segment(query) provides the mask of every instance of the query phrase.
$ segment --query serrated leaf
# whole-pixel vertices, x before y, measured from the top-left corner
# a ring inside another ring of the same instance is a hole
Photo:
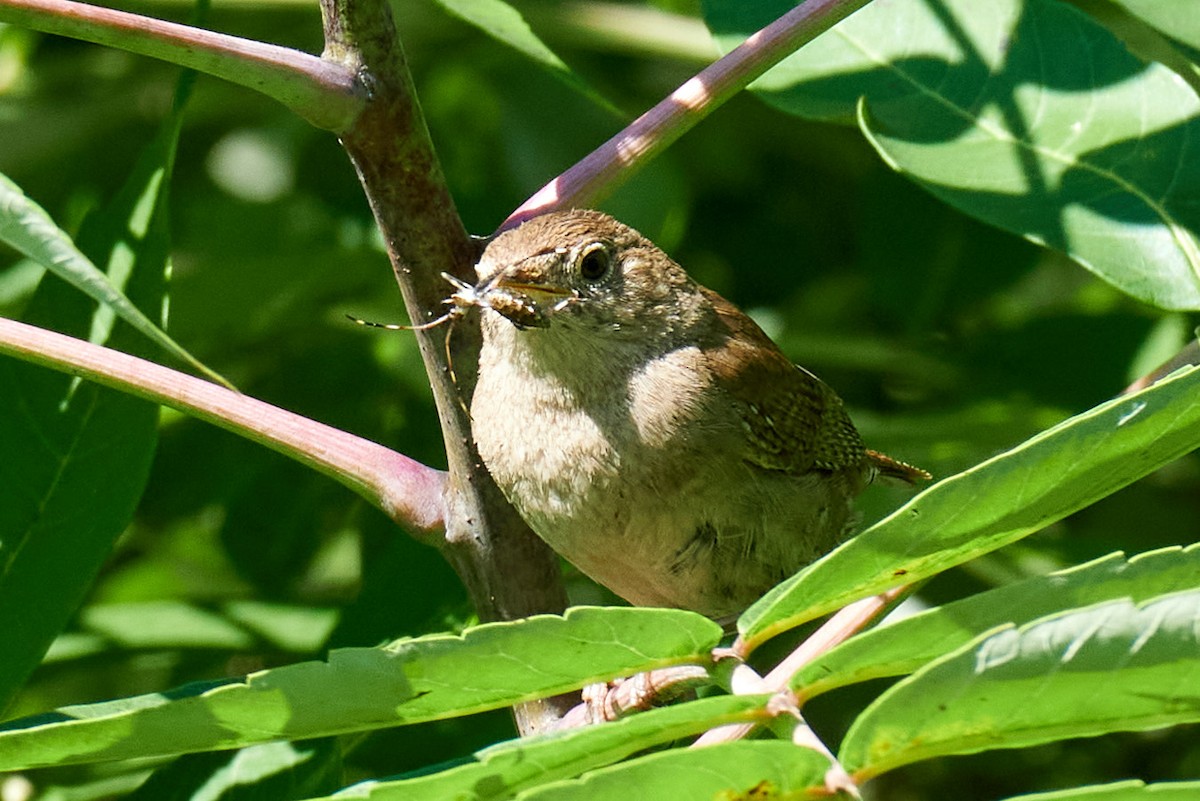
[[[753,86],[769,102],[794,114],[846,120],[856,115],[865,134],[888,163],[948,203],[977,218],[1063,252],[1105,280],[1138,299],[1170,309],[1200,309],[1200,99],[1187,83],[1163,65],[1140,63],[1109,31],[1067,4],[1050,0],[1001,0],[997,2],[896,0],[867,6],[792,56]],[[709,0],[706,6],[713,29],[735,38],[759,16],[776,12],[779,2],[743,4],[728,0]]]
[[[720,627],[700,615],[679,610],[579,607],[562,616],[543,616],[470,628],[461,636],[437,635],[398,641],[381,648],[355,648],[332,651],[327,662],[306,662],[251,674],[241,680],[183,687],[171,692],[61,709],[51,715],[24,719],[0,726],[0,770],[233,748],[276,739],[299,739],[409,724],[474,713],[565,692],[591,682],[681,663],[704,661],[721,636]]]
[[[902,765],[947,755],[1029,746],[1060,739],[1148,729],[1200,721],[1200,589],[1155,598],[1137,606],[1125,598],[1048,617],[1019,628],[1009,628],[987,635],[912,675],[882,694],[853,724],[842,745],[839,757],[847,771],[866,779]]]
[[[578,775],[582,772],[613,763],[645,749],[695,734],[720,725],[764,719],[767,696],[723,696],[639,713],[608,723],[504,743],[484,750],[474,755],[477,761],[433,774],[405,780],[369,782],[338,793],[331,798],[368,798],[372,801],[438,801],[449,798],[465,801],[482,801],[504,799],[529,788]]]
[[[710,799],[724,801],[758,797],[768,799],[823,787],[825,773],[830,767],[828,760],[814,751],[780,741],[763,740],[725,743],[700,749],[674,750],[653,754],[592,772],[578,779],[554,783],[517,795],[520,801],[627,801],[631,798],[648,799]]]
[[[752,644],[858,599],[923,579],[1032,533],[1108,495],[1200,446],[1200,368],[1187,368],[1138,393],[1116,399],[1067,420],[1009,451],[931,486],[907,504],[769,592],[737,621],[743,639]]]
[[[1184,549],[1174,547],[1141,554],[1127,561],[1118,553],[1046,576],[1032,578],[921,612],[898,622],[857,635],[804,667],[790,685],[808,698],[848,684],[908,673],[972,640],[984,632],[1004,624],[1021,625],[1058,611],[1125,597],[1136,602],[1167,593],[1200,587],[1200,543]]]

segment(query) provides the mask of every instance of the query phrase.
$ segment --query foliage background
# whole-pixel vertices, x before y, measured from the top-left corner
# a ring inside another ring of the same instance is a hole
[[[604,206],[657,241],[702,281],[751,311],[790,355],[838,388],[869,444],[941,475],[951,474],[1113,394],[1180,348],[1197,320],[1140,305],[1055,254],[966,218],[888,170],[854,128],[805,122],[772,110],[748,94],[728,103]],[[141,506],[69,634],[62,637],[10,715],[156,690],[296,660],[338,647],[463,626],[472,616],[456,577],[433,550],[418,545],[348,491],[266,450],[176,414],[165,413],[151,482]],[[401,311],[395,285],[353,170],[334,138],[250,92],[201,76],[187,114],[172,193],[173,275],[171,335],[249,394],[389,445],[428,464],[442,465],[440,438],[419,357],[410,336],[366,331],[345,321],[345,313],[392,322]],[[624,125],[622,118],[430,1],[398,4],[397,17],[429,124],[466,227],[484,235],[535,189]],[[169,106],[177,69],[125,53],[0,27],[0,168],[71,232],[88,209],[114,193]],[[949,573],[921,591],[935,603],[1110,552],[1195,542],[1200,513],[1200,465],[1194,455],[1023,542]],[[1200,750],[1193,731],[1122,735],[922,764],[881,779],[886,798],[920,798],[947,786],[972,789],[972,798],[1117,778],[1168,779],[1200,773]],[[649,25],[614,14],[619,33],[605,37],[570,12],[594,5],[522,5],[533,27],[597,92],[630,117],[667,94],[717,51],[696,23],[667,25],[662,42],[648,43]],[[513,733],[506,713],[380,732],[355,743],[345,758],[349,775],[388,775],[450,759]],[[205,26],[317,53],[322,45],[316,6],[282,1],[216,5]],[[103,766],[42,772],[44,786],[86,784],[83,797],[130,789],[145,773],[108,775]],[[819,698],[805,713],[832,740],[877,685]],[[40,273],[0,251],[0,314],[18,314]],[[862,502],[868,523],[899,503],[905,492],[876,486]],[[122,6],[163,18],[185,20],[186,6],[155,2]],[[574,574],[570,586],[577,602],[613,599]],[[658,7],[695,17],[698,4],[680,0]]]

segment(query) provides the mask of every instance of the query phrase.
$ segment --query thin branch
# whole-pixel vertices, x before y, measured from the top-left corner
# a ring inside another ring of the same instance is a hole
[[[710,113],[797,49],[866,4],[870,0],[808,0],[747,39],[744,43],[693,77],[619,133],[541,189],[521,205],[502,225],[502,229],[513,227],[530,218],[555,209],[594,205]]]
[[[370,89],[370,100],[351,128],[341,134],[342,143],[354,163],[387,248],[411,320],[421,323],[441,314],[449,288],[439,275],[444,271],[474,283],[473,265],[478,256],[478,245],[468,237],[449,192],[421,112],[406,59],[387,0],[321,0],[326,40],[325,56],[353,70]],[[465,400],[471,395],[478,358],[479,331],[476,318],[467,318],[454,328],[450,343],[456,381],[452,380],[445,345],[450,332],[448,325],[415,332],[438,410],[449,468],[446,496],[446,537],[441,549],[461,577],[482,620],[510,620],[541,612],[559,612],[567,605],[558,562],[553,552],[534,534],[496,488],[474,448]],[[518,722],[522,732],[537,731],[558,717],[569,701],[548,699],[518,708]]]
[[[176,409],[276,450],[342,483],[378,507],[410,531],[436,544],[443,529],[442,493],[446,475],[377,444],[209,382],[127,354],[13,320],[0,317],[0,352],[77,376]]]
[[[765,679],[770,687],[781,690],[789,686],[793,677],[806,665],[875,622],[896,605],[898,601],[913,591],[913,585],[902,585],[875,596],[862,599],[845,607],[837,612],[790,654],[768,673]]]
[[[332,61],[291,49],[69,0],[0,0],[0,21],[141,54],[200,71],[261,92],[278,101],[319,128],[341,132],[351,124],[365,103],[365,92],[354,71]]]
[[[861,797],[854,779],[845,770],[836,756],[805,721],[795,696],[781,687],[773,687],[770,678],[762,678],[748,664],[738,663],[729,676],[729,688],[736,695],[771,695],[764,709],[773,728],[781,737],[786,734],[796,746],[818,753],[830,763],[824,778],[825,791],[831,796],[843,792],[856,799]],[[709,730],[688,747],[695,749],[742,738],[751,732],[758,723],[740,724],[722,726]],[[714,653],[717,658],[729,655]]]
[[[801,668],[868,626],[893,606],[899,598],[912,591],[912,586],[905,585],[856,602],[841,609],[756,684],[752,683],[745,689],[737,690],[740,695],[765,692],[778,693],[785,691]],[[744,738],[753,730],[754,724],[731,724],[708,731],[695,742],[698,747]],[[739,660],[747,655],[740,637],[729,650]]]

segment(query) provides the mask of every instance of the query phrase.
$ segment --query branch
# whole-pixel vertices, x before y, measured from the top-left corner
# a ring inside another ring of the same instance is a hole
[[[765,677],[747,687],[734,690],[740,694],[769,693],[782,693],[789,687],[793,676],[804,666],[865,628],[893,607],[899,599],[912,591],[912,585],[904,585],[846,606],[832,617],[782,661]],[[753,730],[755,724],[731,724],[708,731],[695,742],[694,746],[704,746],[743,738]],[[713,654],[718,658],[732,656],[740,660],[749,656],[745,645],[740,638],[725,652]],[[745,667],[743,662],[737,669]],[[797,699],[797,706],[802,699]]]
[[[354,163],[385,242],[411,320],[421,323],[441,314],[449,288],[440,275],[444,270],[472,283],[478,251],[457,214],[429,136],[387,0],[322,0],[326,39],[325,55],[357,73],[370,89],[370,100],[351,128],[341,134],[342,143]],[[543,612],[560,612],[566,603],[557,557],[526,525],[498,491],[476,453],[464,400],[471,395],[478,358],[479,326],[465,319],[453,328],[450,346],[457,383],[452,380],[445,342],[452,332],[446,325],[415,332],[437,405],[448,460],[446,555],[464,581],[482,620],[508,620]]]
[[[338,481],[386,512],[391,518],[424,539],[435,543],[443,528],[442,492],[446,475],[380,445],[209,382],[121,352],[13,320],[0,317],[0,353],[66,372],[186,413],[264,445],[294,459]]]
[[[750,37],[745,42],[686,82],[665,99],[525,201],[501,226],[501,230],[513,227],[534,216],[557,209],[594,205],[714,110],[797,49],[865,5],[870,0],[808,0]]]
[[[350,125],[365,103],[365,93],[354,72],[336,63],[300,51],[69,0],[0,0],[0,21],[141,54],[200,71],[261,92],[278,101],[319,128],[341,131]]]
[[[0,0],[0,20],[156,57],[248,86],[280,101],[317,126],[337,130],[358,171],[384,239],[411,318],[419,321],[438,313],[448,289],[439,277],[443,270],[474,281],[472,266],[478,253],[456,213],[421,114],[405,59],[386,0],[323,0],[326,46],[321,57],[177,24],[64,0]],[[142,385],[135,362],[121,362],[121,354],[89,351],[92,367],[74,364],[68,354],[35,353],[44,341],[27,332],[13,336],[40,344],[7,349],[39,363],[56,366],[188,411],[274,447],[348,484],[409,526],[428,532],[451,520],[445,539],[437,543],[462,577],[483,620],[512,619],[540,612],[561,612],[566,602],[556,557],[526,526],[494,486],[473,449],[469,417],[449,370],[444,329],[416,333],[439,411],[450,469],[449,480],[386,449],[236,395],[208,395],[214,388],[170,371],[158,375],[158,384]],[[479,335],[460,324],[453,342],[456,371],[465,398],[470,396]],[[283,415],[264,433],[259,414]],[[452,513],[431,501],[436,483]],[[408,485],[391,487],[392,479]],[[115,370],[106,381],[103,370]]]

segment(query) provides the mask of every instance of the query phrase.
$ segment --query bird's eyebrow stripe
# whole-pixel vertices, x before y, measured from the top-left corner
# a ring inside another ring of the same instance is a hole
[[[564,255],[570,252],[570,249],[562,247],[556,247],[552,248],[547,248],[537,251],[526,256],[513,263],[514,265],[523,263],[526,261],[550,254],[559,255]]]

